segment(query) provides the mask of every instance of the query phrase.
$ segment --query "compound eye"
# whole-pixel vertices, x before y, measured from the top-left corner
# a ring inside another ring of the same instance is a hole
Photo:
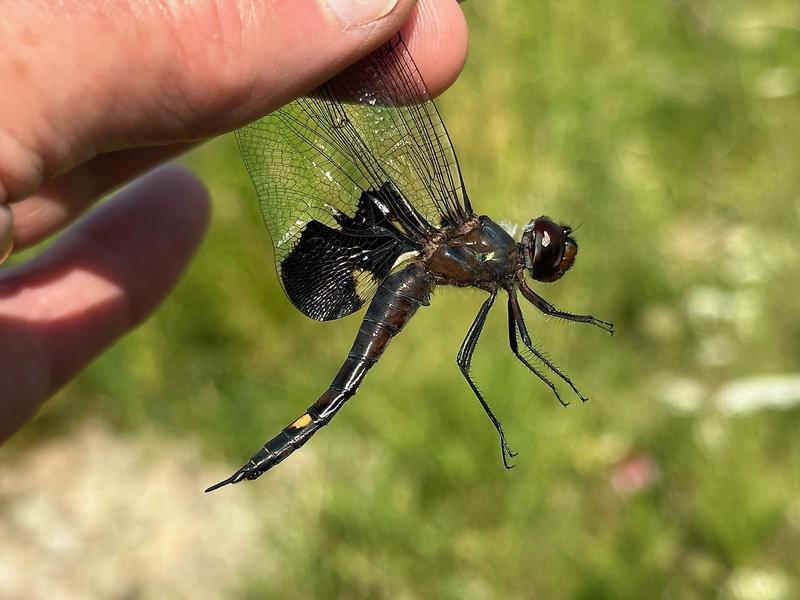
[[[525,262],[525,266],[530,276],[539,281],[550,282],[558,280],[574,263],[578,248],[576,241],[570,236],[572,229],[567,225],[559,225],[546,216],[540,216],[530,221],[524,230],[521,242],[521,249]]]
[[[535,279],[543,281],[554,280],[552,276],[558,273],[564,255],[565,230],[548,219],[537,219],[534,225],[534,247],[531,274]]]

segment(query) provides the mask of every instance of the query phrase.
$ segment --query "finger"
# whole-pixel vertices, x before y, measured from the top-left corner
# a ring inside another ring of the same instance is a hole
[[[34,191],[42,180],[70,169],[97,154],[127,148],[194,140],[212,136],[246,123],[309,90],[388,39],[408,17],[414,4],[411,0],[297,0],[290,2],[205,2],[174,4],[172,11],[147,11],[148,3],[137,4],[132,18],[129,4],[104,3],[105,14],[84,10],[80,4],[66,3],[57,13],[41,7],[3,16],[12,23],[36,21],[36,29],[49,31],[36,48],[36,61],[24,54],[0,63],[0,80],[15,82],[23,70],[26,75],[15,94],[0,95],[0,114],[12,114],[16,117],[0,127],[0,155],[0,198],[21,199]],[[453,16],[458,8],[453,1],[427,0],[430,18],[439,13],[438,5],[451,6],[444,14]],[[25,32],[11,32],[12,50],[19,52]],[[438,90],[440,78],[433,74],[429,83]],[[356,14],[341,10],[346,6],[363,8]],[[362,9],[368,4],[379,9],[370,15]],[[148,43],[130,43],[136,39],[146,39]],[[8,74],[6,64],[17,66]]]
[[[192,147],[192,144],[174,144],[170,145],[126,150],[100,155],[62,175],[47,181],[31,196],[22,201],[11,204],[14,222],[14,238],[16,251],[25,249],[57,231],[76,218],[97,199],[144,172]]]
[[[433,97],[440,95],[456,80],[464,65],[467,56],[468,42],[467,25],[463,13],[457,3],[452,1],[420,0],[401,30],[401,34],[416,65],[419,69],[429,91]]]
[[[28,418],[49,395],[83,368],[90,360],[150,313],[177,281],[198,245],[208,221],[208,197],[203,185],[185,169],[167,167],[145,177],[75,225],[48,251],[28,263],[0,272],[0,390],[0,439],[6,437]]]
[[[11,253],[14,246],[13,213],[7,205],[0,204],[0,265],[2,265]]]

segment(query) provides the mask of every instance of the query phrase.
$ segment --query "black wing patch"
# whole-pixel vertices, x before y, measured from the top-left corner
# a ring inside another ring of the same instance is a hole
[[[286,293],[295,306],[308,316],[318,320],[332,320],[351,314],[360,308],[371,295],[371,290],[386,277],[399,257],[404,253],[418,250],[418,246],[405,236],[390,220],[390,215],[395,214],[393,206],[396,199],[387,185],[378,192],[363,192],[358,209],[352,218],[340,212],[336,217],[340,229],[330,227],[316,220],[310,221],[303,230],[298,241],[280,265],[281,278]]]

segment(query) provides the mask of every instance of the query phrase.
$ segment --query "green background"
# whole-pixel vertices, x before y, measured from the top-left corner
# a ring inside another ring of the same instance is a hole
[[[798,392],[800,260],[797,237],[800,214],[800,5],[791,0],[726,2],[523,2],[475,0],[463,4],[470,26],[470,55],[462,76],[438,103],[458,153],[475,210],[520,224],[541,213],[579,227],[579,259],[564,280],[535,288],[560,308],[616,322],[617,335],[545,318],[531,307],[524,308],[533,337],[592,400],[563,408],[509,352],[503,303],[492,312],[474,360],[474,374],[518,454],[514,471],[503,470],[496,435],[457,370],[454,356],[484,296],[475,290],[441,289],[395,342],[342,413],[305,448],[259,481],[203,496],[203,487],[230,474],[265,440],[302,412],[327,386],[348,351],[361,315],[329,323],[315,323],[295,310],[282,294],[257,206],[231,135],[204,145],[186,159],[212,190],[215,214],[208,238],[179,288],[150,321],[97,361],[12,442],[4,464],[34,460],[43,444],[72,443],[90,421],[143,457],[142,471],[121,470],[88,491],[69,471],[45,500],[55,506],[72,493],[98,511],[109,510],[99,490],[128,485],[114,505],[113,525],[76,550],[43,548],[36,562],[62,564],[64,553],[103,547],[116,556],[164,532],[157,517],[201,536],[185,546],[163,545],[164,572],[174,569],[188,580],[175,589],[133,561],[123,572],[135,597],[179,596],[320,598],[788,598],[800,592],[800,460]],[[755,404],[777,394],[786,406],[725,411],[725,395],[738,380],[761,377],[746,397]],[[139,510],[132,509],[149,475],[171,461],[185,465],[163,483],[167,493]],[[107,567],[88,558],[70,576],[91,580]],[[2,487],[9,499],[22,483],[5,479]],[[174,445],[196,453],[182,464]]]

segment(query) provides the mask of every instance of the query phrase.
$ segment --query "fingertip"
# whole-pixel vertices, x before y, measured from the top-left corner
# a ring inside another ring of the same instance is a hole
[[[150,313],[177,281],[201,242],[210,220],[211,206],[208,192],[201,180],[184,166],[169,164],[154,170],[124,188],[105,205],[76,225],[75,234],[79,237],[87,236],[113,252],[115,268],[132,308],[132,326]]]
[[[210,222],[211,214],[211,206],[209,193],[205,185],[189,168],[176,164],[167,164],[148,173],[132,185],[141,186],[135,193],[150,209],[157,211],[163,227],[171,229],[175,234],[183,237],[178,242],[193,249],[198,246]]]
[[[434,97],[440,95],[456,80],[466,61],[468,50],[468,31],[465,16],[455,0],[442,1],[420,0],[408,20],[400,30],[413,59],[424,79],[429,92]]]
[[[224,112],[238,126],[268,112],[323,83],[377,48],[399,30],[432,95],[438,95],[453,83],[463,67],[467,52],[467,27],[463,13],[455,0],[399,0],[390,13],[367,26],[359,27],[331,27],[328,21],[315,23],[307,14],[289,8],[281,15],[283,27],[270,29],[270,36],[254,35],[245,46],[245,57],[233,72],[236,92],[223,95],[231,103]],[[318,27],[313,35],[308,33],[308,26]],[[265,67],[265,56],[271,61]],[[260,47],[262,51],[251,50]]]

